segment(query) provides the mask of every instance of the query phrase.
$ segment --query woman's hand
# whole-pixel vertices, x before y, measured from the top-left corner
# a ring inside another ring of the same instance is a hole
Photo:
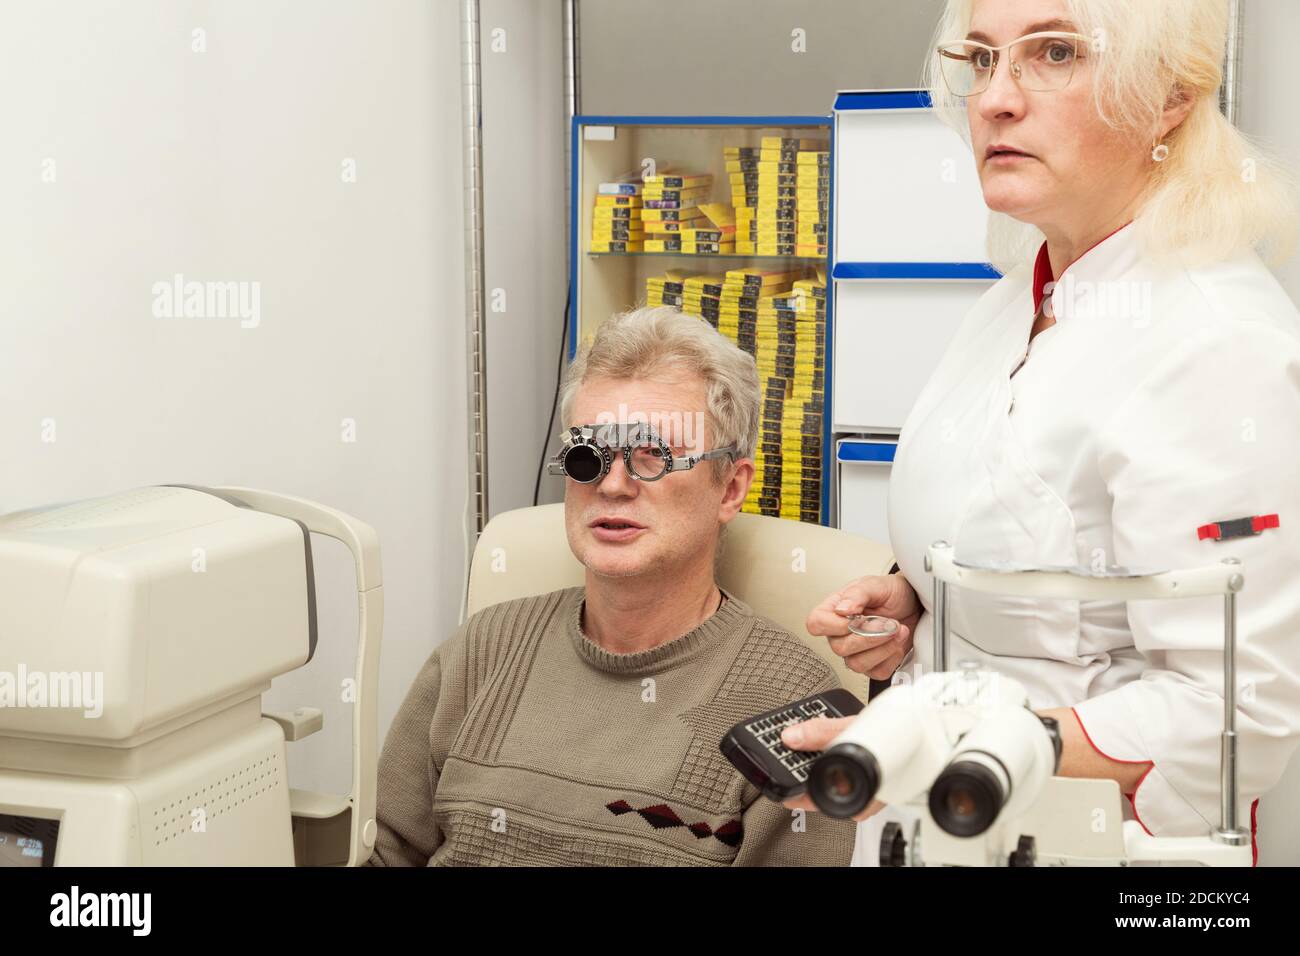
[[[807,751],[824,750],[856,717],[838,718],[816,718],[787,727],[782,734],[782,742],[792,750]],[[816,811],[816,806],[807,794],[782,802],[786,808]],[[886,805],[873,799],[865,809],[852,818],[857,821],[862,821],[875,814]]]
[[[827,637],[832,650],[844,659],[848,669],[878,680],[888,680],[912,647],[914,629],[923,609],[917,594],[904,576],[900,574],[864,576],[828,596],[807,616],[806,627],[809,633]],[[850,633],[846,619],[857,614],[870,614],[893,619],[900,624],[897,634],[886,637],[867,637]]]

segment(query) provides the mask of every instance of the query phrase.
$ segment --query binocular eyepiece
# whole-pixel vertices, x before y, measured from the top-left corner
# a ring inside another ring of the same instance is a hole
[[[955,836],[977,836],[985,831],[996,821],[1011,792],[1004,768],[994,769],[979,760],[962,759],[946,766],[930,788],[928,804],[931,816],[942,829]],[[873,755],[860,745],[845,743],[829,749],[811,768],[808,787],[813,800],[820,811],[833,818],[851,818],[866,808],[880,788],[880,767]]]
[[[1018,813],[1028,808],[1043,784],[1058,768],[1061,744],[1056,720],[1036,714],[1021,701],[992,703],[986,698],[962,708],[933,686],[917,687],[898,685],[871,703],[810,767],[807,790],[818,809],[832,818],[852,818],[877,798],[889,803],[907,803],[928,790],[927,807],[936,825],[955,837],[975,837],[987,832],[1014,801]]]
[[[865,809],[880,787],[881,775],[879,764],[869,750],[857,744],[847,742],[832,746],[815,761],[809,771],[808,792],[820,811],[833,818],[849,818]]]

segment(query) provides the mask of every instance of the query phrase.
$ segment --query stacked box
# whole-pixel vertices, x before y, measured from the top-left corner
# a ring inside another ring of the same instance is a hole
[[[830,151],[814,150],[800,150],[797,155],[796,166],[796,255],[825,258],[828,251],[827,245],[830,197]]]
[[[724,274],[699,274],[687,278],[683,285],[683,299],[681,307],[683,311],[701,318],[716,329],[719,322],[720,306],[725,278]]]
[[[731,189],[731,203],[735,210],[736,237],[735,242],[735,253],[745,255],[754,255],[756,247],[756,225],[755,218],[758,202],[760,147],[742,146],[725,146],[724,151],[724,161]]]
[[[762,296],[790,290],[793,282],[803,276],[803,270],[742,268],[727,271],[719,299],[719,317],[718,330],[752,355],[755,351],[759,300]]]
[[[790,380],[776,375],[766,374],[760,369],[760,424],[754,459],[755,475],[742,508],[746,512],[780,517],[781,496],[785,453],[782,438],[784,411]]]
[[[735,249],[735,223],[733,207],[724,203],[709,203],[698,206],[703,216],[681,229],[681,252],[685,254],[704,255],[720,255],[733,253]]]
[[[712,182],[712,175],[679,174],[673,173],[645,177],[642,192],[643,203],[642,220],[645,227],[645,252],[683,252],[683,230],[708,225],[699,206],[708,200]]]
[[[718,330],[756,358],[759,368],[760,384],[764,391],[759,443],[755,450],[755,477],[744,506],[745,511],[774,515],[779,513],[781,477],[781,453],[779,447],[782,405],[789,384],[785,381],[770,382],[772,366],[766,361],[771,329],[765,318],[771,314],[770,302],[775,296],[789,292],[795,281],[804,276],[804,270],[765,270],[752,268],[731,270],[726,273],[719,298]],[[760,356],[760,341],[765,349]]]
[[[670,270],[662,275],[648,277],[646,281],[646,306],[670,305],[682,310],[684,287],[685,283],[694,274],[680,270]]]
[[[757,199],[754,221],[750,234],[755,241],[754,254],[765,256],[795,256],[797,241],[797,176],[798,154],[800,150],[815,150],[826,145],[823,141],[776,137],[763,137],[758,166],[758,182]]]
[[[790,296],[776,303],[779,315],[787,318],[794,328],[793,349],[783,339],[778,367],[780,373],[790,372],[790,393],[785,406],[782,432],[783,452],[780,516],[810,522],[820,521],[823,474],[823,417],[824,413],[826,276],[825,267],[819,267],[814,276],[795,282]]]
[[[643,201],[641,184],[630,182],[599,183],[592,218],[592,231],[589,248],[590,252],[643,252],[644,230],[642,221]]]

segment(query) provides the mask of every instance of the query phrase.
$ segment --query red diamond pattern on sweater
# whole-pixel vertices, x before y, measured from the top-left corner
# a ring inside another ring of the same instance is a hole
[[[641,808],[635,808],[626,801],[621,799],[606,804],[606,808],[617,817],[634,811],[656,830],[665,828],[686,827],[698,840],[713,836],[725,844],[734,847],[739,846],[743,838],[743,827],[740,820],[730,820],[714,831],[707,822],[699,822],[687,825],[676,812],[666,804],[658,804]]]

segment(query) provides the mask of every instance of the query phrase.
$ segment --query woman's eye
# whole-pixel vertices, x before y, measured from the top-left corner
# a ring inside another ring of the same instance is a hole
[[[1056,65],[1066,64],[1073,58],[1074,54],[1073,48],[1066,44],[1061,44],[1057,43],[1049,47],[1047,51],[1047,57],[1049,62]]]
[[[992,62],[992,55],[988,52],[978,52],[972,56],[971,60],[973,65],[976,70],[987,70],[991,68]]]

